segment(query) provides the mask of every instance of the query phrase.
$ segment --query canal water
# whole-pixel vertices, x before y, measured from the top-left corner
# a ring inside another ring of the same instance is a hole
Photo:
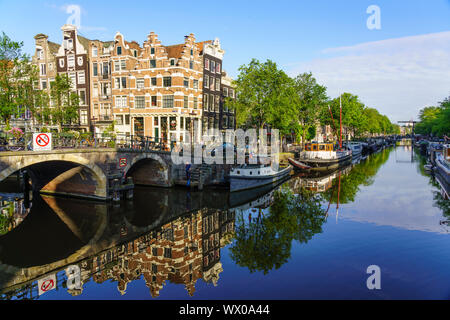
[[[295,176],[272,189],[235,195],[222,190],[209,190],[202,192],[190,192],[184,189],[160,189],[137,187],[134,199],[117,205],[35,195],[30,202],[17,197],[4,198],[1,204],[0,255],[0,298],[8,299],[249,299],[450,299],[450,204],[441,195],[438,184],[423,169],[426,160],[408,146],[397,146],[386,149],[333,174],[315,177]],[[377,266],[380,272],[379,289],[368,289],[368,266]],[[14,180],[0,187],[1,192],[15,192]],[[68,275],[66,269],[74,265],[78,276]]]

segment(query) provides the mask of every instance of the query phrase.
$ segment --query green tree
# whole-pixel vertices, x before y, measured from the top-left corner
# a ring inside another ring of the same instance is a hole
[[[37,68],[30,63],[30,59],[26,54],[22,53],[22,49],[23,43],[12,41],[4,32],[0,36],[0,117],[8,127],[11,117],[24,112],[26,107],[33,107],[36,99],[36,94],[39,94],[33,87],[37,77]]]
[[[277,128],[283,133],[287,133],[291,124],[294,113],[292,105],[292,80],[270,60],[262,63],[254,58],[248,65],[244,65],[239,68],[240,73],[235,81],[236,89],[236,100],[228,99],[226,102],[230,107],[236,110],[237,118],[237,126],[244,127],[263,128],[267,125]]]
[[[72,86],[71,81],[66,74],[64,75],[57,75],[51,87],[51,98],[53,102],[53,108],[51,108],[51,116],[53,123],[58,125],[58,131],[62,133],[62,126],[66,124],[71,124],[78,121],[79,115],[79,98],[77,94],[72,91]]]
[[[294,104],[295,111],[297,116],[294,123],[292,124],[293,130],[297,131],[298,135],[302,136],[303,145],[309,140],[313,139],[316,134],[316,126],[318,122],[320,110],[326,107],[328,99],[326,92],[326,87],[317,84],[316,80],[312,75],[312,73],[304,73],[297,76],[294,80],[293,85],[293,89],[295,93]]]

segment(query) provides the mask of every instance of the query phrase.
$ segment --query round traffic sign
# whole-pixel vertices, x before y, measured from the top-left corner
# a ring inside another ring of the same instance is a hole
[[[50,141],[50,139],[48,135],[44,133],[40,134],[36,137],[36,144],[41,147],[44,147],[48,145]]]

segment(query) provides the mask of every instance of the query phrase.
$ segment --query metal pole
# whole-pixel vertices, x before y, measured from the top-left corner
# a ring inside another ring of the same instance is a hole
[[[342,151],[342,108],[341,95],[340,98],[340,148]]]

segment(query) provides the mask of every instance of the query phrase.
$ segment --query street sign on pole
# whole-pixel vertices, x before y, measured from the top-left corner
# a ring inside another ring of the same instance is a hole
[[[34,133],[33,136],[33,150],[36,151],[41,151],[52,150],[52,134],[50,133]]]

